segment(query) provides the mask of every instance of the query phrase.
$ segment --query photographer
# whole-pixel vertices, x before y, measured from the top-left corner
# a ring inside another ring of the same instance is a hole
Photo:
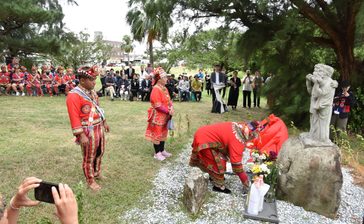
[[[30,190],[37,188],[42,180],[35,177],[27,177],[21,184],[18,188],[17,193],[12,198],[9,203],[9,207],[4,211],[5,206],[4,199],[0,193],[0,224],[16,224],[18,220],[21,207],[31,207],[36,206],[41,202],[31,200],[27,195]],[[56,215],[62,224],[78,224],[78,211],[77,202],[73,193],[71,189],[67,184],[59,184],[59,194],[55,188],[51,189],[55,203],[56,211]]]

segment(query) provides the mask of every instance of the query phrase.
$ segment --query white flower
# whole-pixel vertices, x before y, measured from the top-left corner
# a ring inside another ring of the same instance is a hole
[[[268,173],[270,173],[270,169],[268,168],[266,164],[262,164],[261,163],[260,168],[262,171],[263,172],[270,174]]]
[[[259,154],[254,152],[253,151],[252,156],[258,158],[259,156]]]
[[[259,156],[260,161],[261,160],[265,160],[266,158],[265,154],[263,154]]]

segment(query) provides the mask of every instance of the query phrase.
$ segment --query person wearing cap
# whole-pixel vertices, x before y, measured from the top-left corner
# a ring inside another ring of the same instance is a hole
[[[104,178],[101,174],[101,162],[105,149],[105,142],[104,131],[109,132],[109,127],[106,122],[104,111],[99,105],[98,95],[94,89],[98,72],[97,67],[83,67],[78,70],[79,81],[80,81],[79,85],[69,92],[66,101],[68,112],[73,134],[76,138],[76,142],[80,144],[83,154],[83,165],[82,165],[85,177],[88,185],[92,190],[97,191],[101,189],[100,185],[97,184],[95,179],[100,179]]]
[[[334,97],[333,103],[332,114],[330,125],[332,125],[335,129],[339,129],[346,132],[346,128],[350,111],[353,106],[355,102],[355,98],[353,94],[350,90],[350,83],[346,80],[345,80],[341,82],[340,87],[336,93]]]
[[[10,73],[7,72],[7,66],[3,65],[1,66],[0,79],[0,88],[5,88],[5,93],[7,96],[10,92],[11,87],[10,78]],[[0,93],[1,95],[1,91]]]
[[[153,73],[153,87],[150,98],[151,106],[148,110],[148,123],[145,135],[146,140],[151,141],[153,144],[155,151],[154,158],[160,161],[162,161],[173,155],[165,150],[165,142],[167,138],[168,132],[167,124],[169,120],[170,120],[174,113],[174,108],[167,89],[165,86],[167,79],[167,75],[162,68],[157,68]]]
[[[231,191],[225,187],[224,178],[224,174],[226,170],[226,162],[231,161],[233,172],[237,175],[244,187],[249,187],[249,183],[248,178],[243,168],[243,161],[247,161],[250,159],[242,157],[246,155],[250,155],[250,153],[245,153],[244,150],[258,149],[262,152],[273,152],[277,155],[284,141],[288,139],[288,132],[287,128],[282,120],[272,114],[266,119],[262,121],[242,122],[224,122],[200,127],[195,133],[192,145],[192,151],[189,164],[190,166],[199,168],[210,175],[210,180],[214,183],[213,191],[215,191],[229,194]]]

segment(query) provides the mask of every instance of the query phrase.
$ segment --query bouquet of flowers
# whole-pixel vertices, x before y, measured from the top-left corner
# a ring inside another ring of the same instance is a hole
[[[251,155],[249,160],[245,163],[244,164],[244,168],[248,175],[251,179],[251,181],[253,181],[261,175],[263,175],[264,179],[264,183],[266,183],[270,185],[270,191],[272,191],[271,196],[271,197],[275,197],[275,191],[277,183],[278,171],[276,164],[277,154],[271,150],[268,155],[266,152],[261,152],[258,150],[252,150],[250,155]]]

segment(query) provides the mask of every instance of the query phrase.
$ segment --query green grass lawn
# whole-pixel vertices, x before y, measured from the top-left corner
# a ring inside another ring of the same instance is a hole
[[[16,188],[25,177],[35,176],[47,181],[68,183],[74,190],[80,181],[85,182],[81,166],[82,157],[80,147],[74,144],[66,108],[64,96],[58,97],[9,97],[1,96],[0,128],[0,190],[9,200],[14,193]],[[151,187],[153,178],[163,163],[156,161],[152,158],[153,152],[152,144],[144,139],[144,134],[147,123],[146,111],[150,104],[146,102],[134,102],[116,101],[112,102],[108,99],[100,98],[101,106],[105,109],[107,118],[111,131],[107,136],[107,144],[102,166],[105,175],[108,179],[101,181],[102,190],[96,194],[84,187],[84,211],[85,223],[116,223],[121,222],[118,218],[121,214],[135,205]],[[238,110],[220,115],[210,113],[211,105],[211,97],[204,96],[202,102],[198,103],[194,102],[184,103],[174,102],[176,113],[175,120],[177,129],[173,138],[169,138],[166,145],[167,149],[173,153],[175,158],[184,146],[190,143],[195,130],[202,125],[223,121],[237,121],[263,118],[267,115],[267,111],[263,109],[242,109],[240,105],[242,100],[240,95]],[[53,216],[54,206],[42,203],[42,204],[35,208],[22,208],[20,223],[35,223],[42,218],[46,217],[53,222],[57,219]]]

